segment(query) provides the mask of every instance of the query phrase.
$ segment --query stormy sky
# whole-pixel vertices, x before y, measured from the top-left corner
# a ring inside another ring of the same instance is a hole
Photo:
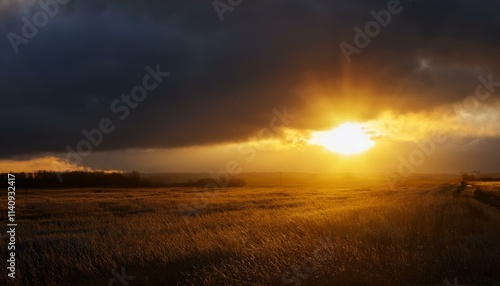
[[[469,169],[500,170],[500,108],[498,97],[500,86],[500,37],[499,1],[487,0],[479,2],[459,0],[427,1],[328,1],[324,0],[252,1],[89,1],[65,0],[17,1],[1,0],[0,5],[0,129],[0,161],[9,162],[65,157],[69,147],[75,150],[86,137],[82,132],[99,128],[103,118],[109,124],[99,143],[92,146],[92,153],[80,164],[98,169],[138,169],[148,171],[188,171],[201,171],[217,167],[236,155],[237,144],[249,144],[280,110],[293,114],[293,119],[280,123],[280,130],[271,134],[288,146],[281,148],[268,148],[250,170],[277,170],[287,162],[296,162],[309,155],[301,140],[309,131],[329,129],[345,121],[369,122],[379,128],[381,140],[399,146],[398,152],[374,154],[372,160],[395,161],[413,147],[414,141],[423,140],[436,130],[444,130],[454,138],[429,160],[432,171],[441,172]],[[356,27],[365,32],[366,25],[374,20],[373,11],[379,15],[391,5],[399,10],[367,38],[369,43],[362,48],[356,45]],[[325,162],[317,165],[311,162],[302,168],[283,169],[305,171],[312,166],[313,171],[330,170]],[[140,101],[128,98],[132,91],[146,90]],[[349,44],[357,50],[347,57],[341,43]],[[492,94],[473,99],[479,86],[480,94]]]

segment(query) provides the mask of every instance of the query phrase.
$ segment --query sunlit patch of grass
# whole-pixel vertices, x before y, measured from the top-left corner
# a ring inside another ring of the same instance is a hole
[[[498,209],[485,205],[471,197],[454,195],[457,185],[432,186],[415,183],[405,185],[405,189],[395,192],[386,190],[385,186],[373,184],[368,187],[343,185],[306,187],[298,186],[225,189],[210,197],[208,204],[196,215],[185,219],[178,210],[180,204],[190,204],[196,191],[189,189],[109,189],[99,190],[29,191],[28,200],[18,199],[18,243],[17,248],[19,277],[13,284],[4,277],[0,277],[1,285],[106,285],[112,277],[111,270],[124,266],[129,274],[137,277],[129,285],[226,285],[283,285],[282,275],[286,270],[310,257],[318,247],[318,240],[329,238],[333,245],[323,251],[324,258],[315,265],[315,270],[302,280],[304,285],[440,285],[444,279],[458,276],[461,284],[499,285],[500,281],[500,218]],[[5,241],[0,252],[6,258]]]

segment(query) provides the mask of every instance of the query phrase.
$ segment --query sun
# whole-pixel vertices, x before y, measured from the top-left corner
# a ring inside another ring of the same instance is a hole
[[[324,147],[332,152],[344,155],[351,155],[361,153],[368,150],[376,144],[371,138],[371,137],[366,131],[361,124],[357,123],[346,122],[334,129],[328,131],[314,132],[311,139],[309,141],[310,144],[319,145]]]

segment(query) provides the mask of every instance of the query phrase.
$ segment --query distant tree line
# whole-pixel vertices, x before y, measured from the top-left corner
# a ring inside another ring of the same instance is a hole
[[[210,188],[241,187],[246,184],[242,179],[230,178],[226,183],[221,185],[221,180],[217,180],[212,178],[208,178],[181,183],[167,184],[141,178],[140,173],[136,171],[125,173],[114,172],[108,173],[97,171],[77,171],[65,172],[43,171],[38,171],[34,172],[30,172],[10,173],[15,175],[16,181],[15,185],[19,188],[84,188],[88,187],[111,188],[159,187],[181,187]],[[0,178],[6,178],[1,180],[7,183],[7,173],[0,173]]]
[[[114,173],[78,171],[66,172],[40,171],[34,172],[10,173],[15,175],[16,179],[16,185],[20,188],[70,188],[93,187],[155,187],[160,184],[147,180],[141,178],[139,173],[135,171],[128,173],[122,173],[114,172]],[[7,177],[6,173],[0,174],[2,178]]]
[[[465,173],[463,174],[462,175],[462,181],[466,182],[469,181],[500,181],[500,178],[496,177],[488,176],[484,176],[482,177],[477,175],[477,173]]]

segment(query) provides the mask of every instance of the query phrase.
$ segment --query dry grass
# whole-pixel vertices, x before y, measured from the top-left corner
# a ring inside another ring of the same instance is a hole
[[[358,183],[346,182],[332,186],[251,187],[220,190],[217,195],[212,191],[208,204],[195,216],[185,219],[178,210],[181,203],[189,204],[196,193],[189,189],[157,189],[101,190],[89,189],[29,191],[27,205],[22,191],[18,193],[18,277],[15,284],[4,275],[0,278],[0,285],[107,285],[113,269],[125,268],[127,274],[136,276],[129,285],[286,285],[282,276],[291,285],[445,285],[442,280],[457,277],[461,285],[500,285],[500,219],[499,210],[466,196],[457,195],[456,185],[419,182],[402,186],[399,191],[391,192],[382,184],[371,182]],[[5,239],[1,241],[1,256],[6,257]]]

